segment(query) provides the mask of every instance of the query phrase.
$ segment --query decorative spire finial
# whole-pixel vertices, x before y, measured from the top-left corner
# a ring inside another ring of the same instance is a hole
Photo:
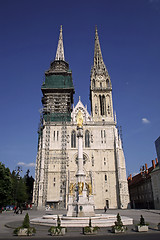
[[[63,40],[62,29],[62,24],[60,27],[60,32],[58,44],[56,55],[55,60],[61,60],[65,61],[64,54]]]
[[[95,25],[95,40],[98,36],[98,34],[97,25]]]

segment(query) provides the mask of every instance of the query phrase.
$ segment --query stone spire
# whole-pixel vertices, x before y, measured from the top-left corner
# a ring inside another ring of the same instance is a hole
[[[101,50],[98,34],[97,27],[95,29],[95,37],[94,58],[94,63],[91,70],[91,80],[90,91],[91,109],[92,117],[93,121],[114,121],[113,114],[112,92],[112,87],[110,77],[108,73],[107,69],[104,63]]]
[[[60,33],[59,38],[57,50],[55,60],[61,60],[65,61],[64,54],[63,40],[62,29],[62,24],[60,28]]]
[[[105,64],[104,64],[101,50],[100,45],[98,34],[97,27],[96,25],[95,30],[95,41],[94,56],[94,66],[93,66],[95,70],[104,70],[104,69],[106,70]]]

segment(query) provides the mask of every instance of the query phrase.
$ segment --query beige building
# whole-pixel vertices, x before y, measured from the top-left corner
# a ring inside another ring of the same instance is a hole
[[[56,208],[67,207],[70,186],[76,186],[77,159],[78,153],[77,128],[76,117],[79,110],[83,113],[83,150],[84,170],[86,174],[86,183],[92,185],[92,192],[96,209],[102,209],[105,205],[109,208],[127,208],[129,203],[128,184],[127,184],[125,160],[120,137],[117,130],[116,123],[116,118],[113,114],[112,86],[109,74],[103,61],[97,30],[95,32],[94,62],[91,72],[90,90],[91,114],[87,111],[80,99],[74,108],[73,101],[74,88],[72,80],[72,73],[67,62],[65,61],[63,43],[62,28],[61,28],[55,60],[51,64],[49,70],[45,72],[45,81],[41,87],[43,95],[42,99],[43,109],[41,115],[41,121],[39,129],[38,153],[37,154],[35,180],[33,197],[33,201],[36,207],[41,208],[50,205]]]

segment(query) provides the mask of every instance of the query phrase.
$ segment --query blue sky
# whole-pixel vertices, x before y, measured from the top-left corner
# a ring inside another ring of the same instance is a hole
[[[76,104],[80,95],[83,105],[87,104],[90,110],[89,92],[90,82],[90,72],[93,61],[95,24],[97,25],[103,57],[112,81],[114,110],[117,114],[118,125],[122,127],[124,151],[126,159],[127,173],[137,173],[142,165],[146,163],[151,167],[151,160],[156,158],[156,154],[154,142],[160,134],[160,113],[159,109],[160,75],[160,0],[98,0],[82,1],[63,0],[59,1],[43,0],[0,0],[0,78],[1,82],[0,93],[0,110],[1,114],[0,121],[0,160],[13,171],[19,162],[22,162],[23,174],[29,168],[34,176],[34,165],[36,160],[37,146],[37,132],[39,120],[39,110],[41,106],[41,86],[44,79],[44,73],[49,67],[51,61],[55,58],[60,26],[62,23],[64,40],[65,56],[72,70],[75,89],[74,102]]]

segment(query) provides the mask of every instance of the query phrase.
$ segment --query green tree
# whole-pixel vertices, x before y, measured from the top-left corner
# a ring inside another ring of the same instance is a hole
[[[9,168],[6,168],[5,165],[0,162],[0,207],[5,206],[9,204],[11,204],[13,199],[12,198],[11,191],[12,193],[12,185],[11,174]]]
[[[29,176],[29,172],[30,174],[29,168],[26,173],[26,175],[24,175],[24,179],[26,184],[27,193],[28,197],[28,203],[31,203],[32,201],[33,188],[34,178],[31,176]]]
[[[14,204],[20,206],[28,200],[26,199],[28,199],[26,186],[25,179],[20,176],[19,173],[19,168],[17,172],[14,170],[11,175],[12,179],[12,197],[14,201]]]
[[[28,197],[27,194],[26,186],[25,181],[24,179],[20,177],[21,178],[17,179],[17,183],[16,196],[16,200],[18,206],[19,204],[19,206],[26,202]]]

